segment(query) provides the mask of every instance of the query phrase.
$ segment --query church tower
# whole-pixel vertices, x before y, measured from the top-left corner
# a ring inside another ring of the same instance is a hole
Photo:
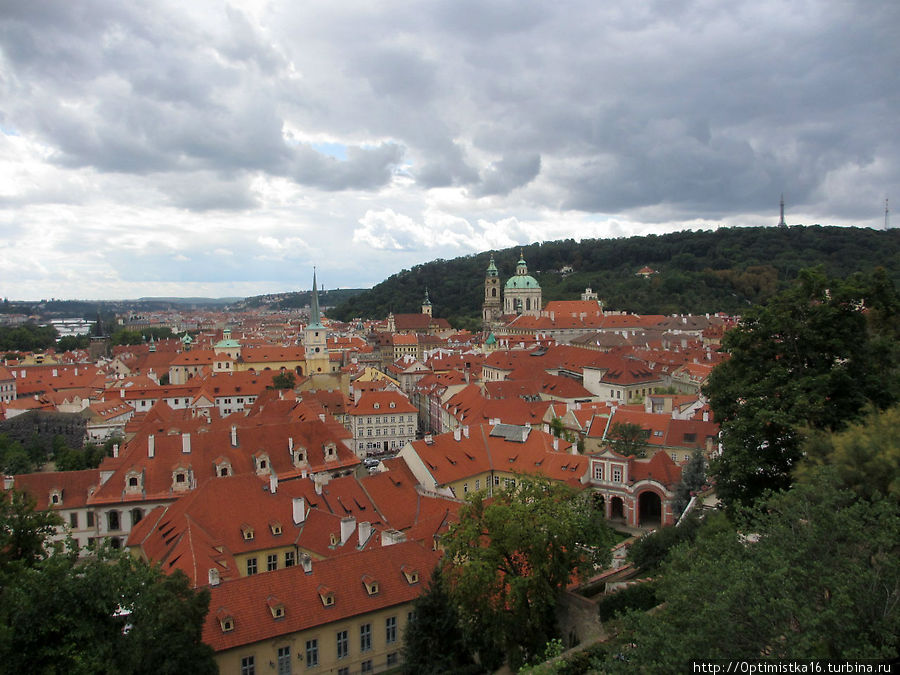
[[[422,314],[427,314],[428,316],[432,316],[432,304],[429,299],[428,290],[426,286],[425,297],[424,301],[422,305]]]
[[[539,316],[542,305],[542,292],[539,284],[535,278],[528,274],[528,267],[520,250],[520,258],[517,264],[516,274],[509,279],[505,285],[503,294],[504,314],[510,314]]]
[[[502,312],[501,309],[501,295],[499,274],[494,261],[493,255],[491,255],[485,278],[484,287],[485,292],[483,306],[483,329],[488,332],[499,323]]]
[[[315,268],[314,270],[310,306],[310,320],[304,331],[304,339],[305,357],[308,375],[331,372],[330,363],[327,346],[327,332],[321,321]]]

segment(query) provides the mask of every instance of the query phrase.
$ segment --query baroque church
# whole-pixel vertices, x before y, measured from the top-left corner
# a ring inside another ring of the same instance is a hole
[[[522,251],[514,275],[507,280],[501,291],[499,273],[492,254],[486,273],[484,285],[485,294],[482,311],[484,330],[490,330],[500,324],[504,315],[523,315],[539,316],[542,306],[541,288],[537,280],[530,275]]]

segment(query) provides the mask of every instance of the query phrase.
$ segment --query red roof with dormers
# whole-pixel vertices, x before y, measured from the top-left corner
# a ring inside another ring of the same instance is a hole
[[[671,458],[666,451],[658,451],[648,460],[644,460],[631,458],[629,470],[629,476],[636,482],[643,480],[653,480],[673,489],[681,479],[682,470]]]
[[[417,413],[418,409],[410,403],[409,399],[402,393],[390,390],[377,392],[366,392],[362,394],[357,402],[347,412],[352,416],[410,413]]]
[[[300,565],[294,567],[226,582],[211,588],[210,610],[204,623],[202,639],[217,652],[269,640],[277,637],[332,624],[411,602],[424,590],[440,554],[413,542],[405,542],[352,553],[314,562],[308,575]],[[283,617],[274,619],[269,601],[273,596],[284,609]],[[367,576],[378,583],[378,592],[370,595],[363,580]],[[323,590],[333,592],[333,605],[324,606],[321,595]],[[233,630],[223,631],[220,621],[224,616],[233,619]],[[406,573],[416,572],[415,583],[411,582]]]
[[[82,508],[86,506],[90,492],[100,481],[100,475],[97,469],[74,471],[19,474],[14,477],[14,488],[31,496],[36,500],[36,510],[42,511],[60,509]],[[59,491],[61,498],[61,503],[55,505],[51,503],[50,497],[53,491]]]

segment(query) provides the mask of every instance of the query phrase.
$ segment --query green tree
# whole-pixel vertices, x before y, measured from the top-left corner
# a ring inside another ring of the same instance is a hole
[[[277,390],[280,389],[293,389],[296,385],[296,377],[293,371],[288,371],[286,370],[274,375],[272,379],[272,388]]]
[[[900,518],[896,504],[879,496],[867,501],[837,486],[833,474],[819,472],[815,480],[771,497],[762,512],[749,510],[738,512],[739,529],[721,517],[702,527],[695,543],[674,548],[659,581],[658,596],[665,606],[655,614],[631,614],[622,643],[623,662],[611,660],[602,669],[612,672],[681,672],[691,659],[824,658],[896,658],[900,641]]]
[[[704,389],[720,425],[723,454],[714,460],[710,470],[716,479],[717,495],[728,505],[752,502],[768,489],[785,489],[790,486],[792,469],[802,455],[801,446],[807,429],[833,431],[861,417],[867,404],[883,409],[900,398],[900,335],[897,331],[898,295],[883,271],[842,280],[827,279],[819,270],[806,270],[793,288],[779,295],[766,306],[750,310],[738,326],[724,335],[722,347],[731,357],[713,370]]]
[[[56,347],[58,351],[62,352],[79,350],[80,349],[86,349],[90,343],[90,337],[86,335],[81,335],[79,336],[65,336],[60,338],[57,343]]]
[[[866,498],[871,498],[876,492],[886,496],[900,504],[900,404],[883,411],[871,410],[861,421],[850,426],[842,432],[831,434],[819,431],[811,435],[804,445],[804,459],[797,467],[796,475],[799,481],[805,482],[815,478],[819,467],[828,466],[832,467],[841,485]]]
[[[403,672],[409,675],[439,675],[446,673],[482,672],[481,668],[476,665],[466,647],[460,630],[459,615],[447,592],[439,567],[435,567],[428,588],[413,603],[413,617],[405,630],[403,651],[404,655]]]
[[[682,470],[682,477],[676,488],[676,493],[673,507],[676,515],[680,515],[688,505],[692,496],[701,490],[706,482],[706,473],[707,463],[703,452],[698,449],[693,452],[691,458]]]
[[[32,566],[49,554],[44,545],[61,521],[57,515],[51,512],[35,511],[35,500],[23,492],[14,491],[0,492],[0,580],[6,574],[11,566],[16,563],[26,566]]]
[[[612,449],[618,453],[626,456],[645,457],[648,445],[648,432],[638,424],[627,422],[622,423],[616,422],[612,424],[607,436],[607,441]]]
[[[208,591],[194,591],[183,573],[167,575],[160,569],[124,552],[102,547],[92,559],[80,559],[69,549],[48,546],[47,539],[56,521],[54,515],[34,512],[33,503],[15,492],[0,501],[0,588],[0,661],[7,672],[75,673],[216,673],[212,649],[199,640],[209,601]]]
[[[515,668],[539,653],[550,639],[559,637],[554,612],[559,595],[573,575],[588,572],[596,565],[608,561],[611,537],[601,517],[594,511],[588,494],[545,479],[521,478],[516,489],[497,491],[489,502],[481,491],[471,496],[461,510],[460,519],[444,538],[444,574],[449,595],[459,611],[462,633],[470,651],[479,655],[480,662],[489,669],[498,667],[505,659]]]
[[[111,337],[111,341],[113,345],[138,345],[143,343],[143,337],[140,331],[138,331],[121,328],[113,333]]]

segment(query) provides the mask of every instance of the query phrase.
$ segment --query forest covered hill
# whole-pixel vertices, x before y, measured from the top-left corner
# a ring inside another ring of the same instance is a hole
[[[668,234],[614,239],[566,240],[531,244],[493,252],[502,283],[513,274],[521,250],[531,273],[543,288],[543,300],[578,299],[587,286],[597,292],[607,308],[638,313],[717,312],[739,313],[751,304],[762,303],[789,284],[801,269],[822,265],[828,276],[840,277],[882,266],[895,283],[900,283],[900,229],[881,230],[814,225],[782,228],[721,228],[714,231],[685,231]],[[328,316],[344,321],[357,317],[384,317],[389,313],[419,312],[427,286],[435,317],[447,318],[454,326],[476,328],[480,323],[483,282],[491,251],[449,260],[440,259],[404,270],[332,309]],[[646,265],[658,272],[646,279],[636,273]]]

